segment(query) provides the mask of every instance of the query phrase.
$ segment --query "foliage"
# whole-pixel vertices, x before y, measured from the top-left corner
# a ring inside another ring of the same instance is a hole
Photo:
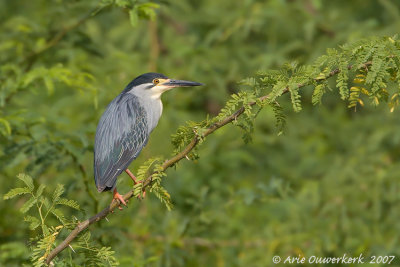
[[[29,229],[34,230],[40,226],[42,236],[48,236],[50,232],[46,224],[46,219],[48,219],[49,215],[52,215],[65,227],[68,223],[58,206],[67,206],[79,210],[79,206],[76,201],[63,198],[60,197],[64,193],[64,189],[62,185],[58,185],[53,194],[51,199],[42,195],[46,186],[42,183],[36,190],[31,177],[25,174],[20,174],[16,177],[24,182],[26,186],[12,189],[8,193],[4,195],[4,199],[10,199],[20,195],[30,195],[29,198],[20,209],[23,214],[27,214],[30,209],[34,206],[37,208],[37,212],[36,216],[32,216],[28,215],[25,217],[25,221],[30,223]]]
[[[163,95],[164,114],[148,145],[130,168],[141,181],[154,172],[146,200],[133,202],[128,209],[109,216],[86,231],[55,259],[56,266],[216,266],[269,266],[274,255],[336,256],[349,255],[398,255],[399,152],[398,106],[399,100],[399,41],[396,36],[400,27],[399,2],[390,0],[286,1],[141,1],[121,0],[83,1],[0,1],[0,127],[0,174],[3,184],[1,194],[14,200],[0,202],[0,210],[5,216],[0,217],[0,266],[42,265],[44,255],[64,238],[76,224],[109,204],[111,195],[97,193],[92,180],[92,150],[96,124],[107,103],[116,96],[133,77],[148,71],[158,71],[172,77],[204,82],[206,87],[170,92]],[[194,137],[200,144],[174,170],[161,168],[164,159],[179,153]],[[209,137],[205,135],[206,129],[243,107],[244,113],[232,123],[238,127],[225,126]],[[120,192],[132,187],[130,179],[121,175],[118,185]],[[133,186],[135,197],[142,196],[142,183]],[[167,212],[159,200],[172,210]],[[388,102],[389,110],[383,107],[382,102]],[[40,213],[47,214],[43,224]],[[241,134],[247,146],[237,137]],[[73,208],[79,202],[80,210]]]
[[[35,238],[31,241],[32,251],[31,259],[34,266],[44,266],[46,257],[55,246],[56,239],[62,229],[74,227],[76,223],[74,220],[69,221],[65,218],[64,213],[60,207],[64,206],[79,210],[79,206],[77,202],[73,200],[69,200],[60,196],[64,193],[64,186],[59,184],[54,191],[51,197],[47,197],[43,194],[46,187],[44,184],[40,184],[36,190],[32,178],[25,174],[20,174],[16,177],[24,182],[25,187],[14,188],[4,195],[4,199],[10,199],[22,195],[30,196],[19,210],[25,215],[24,221],[29,223],[29,229],[33,231],[40,228]],[[88,232],[79,238],[76,247],[81,249],[76,252],[84,254],[84,264],[90,266],[117,266],[118,262],[113,255],[115,253],[107,247],[97,248],[90,243],[90,233]],[[57,219],[56,226],[52,226],[49,222],[51,214]],[[28,213],[32,207],[36,208],[35,212]]]
[[[250,87],[249,91],[241,91],[232,95],[220,112],[215,118],[197,123],[190,122],[187,127],[180,127],[172,140],[176,154],[192,140],[195,134],[204,132],[206,128],[234,114],[239,108],[244,107],[243,116],[234,120],[233,124],[238,126],[244,130],[243,138],[246,144],[250,141],[254,128],[253,124],[261,108],[269,104],[274,112],[279,133],[283,130],[285,119],[277,99],[285,93],[289,92],[293,109],[296,113],[302,110],[300,89],[309,85],[314,87],[312,98],[313,105],[322,104],[322,98],[326,92],[327,80],[334,76],[341,99],[349,102],[348,107],[356,109],[358,104],[363,106],[364,102],[361,98],[360,94],[366,95],[372,104],[376,106],[382,101],[389,101],[390,112],[394,111],[398,103],[397,99],[400,88],[396,88],[389,96],[388,84],[396,85],[400,84],[400,77],[398,73],[400,66],[400,42],[394,37],[365,39],[341,46],[340,50],[328,49],[326,54],[318,58],[310,65],[299,66],[295,63],[287,64],[280,70],[267,71],[259,72],[257,76],[246,80],[241,83]],[[360,86],[349,86],[349,80],[352,76],[353,83]],[[373,67],[376,63],[380,67]]]
[[[161,164],[161,158],[151,158],[145,162],[142,166],[138,168],[137,174],[137,178],[138,178],[140,182],[134,186],[134,196],[140,199],[143,197],[143,191],[146,189],[143,187],[143,183],[151,174],[151,181],[150,192],[154,193],[157,198],[163,203],[164,203],[167,209],[170,210],[173,208],[170,195],[167,191],[161,184],[162,178],[166,176],[165,172]]]

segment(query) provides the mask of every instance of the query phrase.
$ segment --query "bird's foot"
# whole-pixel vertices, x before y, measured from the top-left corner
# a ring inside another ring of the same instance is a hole
[[[140,200],[144,199],[146,195],[146,192],[143,188],[142,193],[142,194],[137,196],[138,200]]]
[[[119,201],[120,205],[119,203],[118,209],[120,210],[124,209],[121,206],[122,203],[125,206],[127,206],[126,202],[121,194],[118,193],[116,189],[114,189],[113,194],[113,201],[115,200]]]

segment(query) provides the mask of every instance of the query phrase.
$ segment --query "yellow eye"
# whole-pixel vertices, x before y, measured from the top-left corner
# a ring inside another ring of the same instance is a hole
[[[153,82],[154,85],[160,84],[158,83],[160,82],[159,79],[154,79]]]

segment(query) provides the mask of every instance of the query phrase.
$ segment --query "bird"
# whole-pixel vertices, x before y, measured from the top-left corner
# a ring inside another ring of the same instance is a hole
[[[138,183],[137,179],[128,168],[132,161],[137,158],[142,150],[148,142],[150,134],[157,125],[163,110],[163,105],[161,99],[161,95],[165,92],[177,87],[190,87],[204,85],[201,83],[182,80],[171,79],[161,73],[150,72],[141,75],[132,80],[119,95],[112,100],[106,108],[98,123],[96,131],[94,149],[94,178],[96,187],[99,192],[108,191],[113,191],[113,200],[119,200],[119,208],[122,209],[121,204],[126,206],[126,202],[116,189],[117,178],[121,173],[126,172],[135,183]]]

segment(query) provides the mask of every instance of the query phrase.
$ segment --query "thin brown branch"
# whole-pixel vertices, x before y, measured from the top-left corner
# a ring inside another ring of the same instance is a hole
[[[115,200],[110,205],[94,216],[78,224],[74,230],[70,233],[66,239],[62,242],[47,256],[46,263],[49,264],[54,258],[59,253],[67,247],[79,234],[81,232],[86,229],[92,224],[101,220],[107,216],[107,215],[120,205],[119,201]],[[191,141],[181,152],[164,162],[162,166],[162,172],[173,166],[188,155],[196,146],[201,138],[196,134]],[[204,132],[203,137],[205,137],[211,134],[220,128],[237,119],[245,111],[245,107],[243,106],[231,114],[218,122],[213,124]],[[313,79],[317,82],[321,82],[339,73],[339,69],[333,70],[323,78]],[[152,173],[143,181],[143,189],[152,184]],[[124,200],[128,200],[134,196],[134,191],[132,190],[123,196]],[[271,95],[260,96],[258,100],[263,101],[267,100]],[[285,88],[282,93],[283,94],[289,92],[289,88]],[[298,87],[301,88],[310,84],[299,84]],[[372,62],[368,62],[363,65],[367,68]],[[254,106],[257,102],[252,102],[247,105]],[[352,69],[351,65],[347,68]]]

